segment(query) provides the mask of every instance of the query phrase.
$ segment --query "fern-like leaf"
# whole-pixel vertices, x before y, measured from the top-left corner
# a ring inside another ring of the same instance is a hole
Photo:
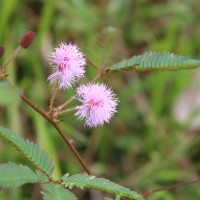
[[[34,164],[36,168],[40,169],[42,172],[48,176],[51,176],[53,172],[54,166],[53,168],[52,160],[50,160],[46,152],[45,152],[38,147],[38,145],[33,143],[28,140],[25,140],[21,137],[15,135],[5,128],[0,126],[0,137],[4,138],[6,140],[14,146],[21,154],[32,162],[32,164]]]
[[[66,175],[62,177],[62,180],[66,188],[67,187],[71,188],[74,186],[81,188],[81,189],[86,188],[90,188],[114,194],[119,197],[127,197],[131,199],[139,200],[143,200],[143,197],[139,194],[136,192],[112,182],[107,179],[102,178],[98,178],[84,174],[75,174],[77,175],[69,176],[69,177]]]
[[[151,52],[149,53],[145,53],[142,55],[134,56],[131,58],[118,63],[111,66],[106,69],[106,73],[111,73],[121,71],[134,70],[138,71],[163,70],[177,70],[188,69],[198,67],[200,66],[200,60],[189,59],[188,57],[182,56],[178,56],[171,53],[165,52]]]
[[[43,190],[42,195],[43,193],[43,199],[46,200],[75,200],[77,199],[75,195],[71,192],[68,190],[64,188],[60,185],[55,184],[51,183],[43,185]]]
[[[26,166],[19,164],[21,165],[18,165],[14,163],[9,162],[9,163],[0,164],[0,187],[8,187],[19,186],[28,183],[35,183],[39,182],[39,178],[37,176],[31,169]]]
[[[116,49],[120,35],[119,30],[118,30],[113,27],[109,27],[105,29],[93,38],[91,40],[87,46],[86,50],[87,58],[88,62],[97,69],[104,66],[108,64],[108,63],[111,59],[112,55]]]

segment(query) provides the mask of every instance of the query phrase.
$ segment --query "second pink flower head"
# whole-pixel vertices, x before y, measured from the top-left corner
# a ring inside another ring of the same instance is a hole
[[[109,121],[113,116],[116,111],[117,102],[118,102],[117,98],[114,96],[116,96],[110,88],[109,88],[104,84],[97,84],[99,83],[94,84],[90,83],[90,84],[80,86],[77,90],[78,98],[78,99],[81,103],[81,105],[76,107],[77,111],[75,115],[79,116],[80,119],[85,119],[86,121],[86,125],[90,127],[95,127],[99,125],[103,125],[106,121],[108,123]]]

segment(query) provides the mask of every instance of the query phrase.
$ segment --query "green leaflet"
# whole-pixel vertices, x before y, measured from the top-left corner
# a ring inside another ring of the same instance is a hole
[[[102,178],[98,178],[84,174],[77,174],[75,175],[67,177],[66,175],[62,177],[63,182],[66,188],[67,187],[71,188],[74,186],[81,188],[81,189],[86,188],[90,188],[114,194],[118,197],[126,197],[137,200],[143,200],[143,198],[141,195],[134,191],[132,191],[128,188],[126,188],[115,183],[110,181],[110,180]]]
[[[33,143],[28,140],[25,141],[22,137],[17,136],[12,133],[7,129],[3,127],[0,126],[0,137],[4,138],[6,140],[10,143],[24,156],[28,159],[34,164],[36,168],[40,169],[43,173],[49,176],[51,176],[53,172],[54,166],[53,168],[52,160],[50,160],[47,154],[47,153],[40,149],[39,149],[38,145]]]
[[[28,183],[35,183],[39,182],[39,180],[37,176],[31,169],[26,166],[19,164],[21,165],[18,165],[14,163],[9,162],[9,163],[0,164],[0,187],[8,187],[19,186]]]
[[[200,66],[200,60],[189,59],[188,57],[182,56],[178,56],[168,52],[152,52],[148,53],[144,53],[143,55],[133,56],[132,58],[124,60],[122,62],[115,64],[111,66],[106,69],[106,73],[111,73],[121,71],[134,70],[139,71],[168,70],[177,70],[188,69],[198,67]]]
[[[64,188],[60,185],[52,184],[54,183],[48,183],[50,184],[46,184],[42,186],[44,192],[42,192],[43,196],[43,199],[46,200],[75,200],[77,199],[73,193],[68,190]]]

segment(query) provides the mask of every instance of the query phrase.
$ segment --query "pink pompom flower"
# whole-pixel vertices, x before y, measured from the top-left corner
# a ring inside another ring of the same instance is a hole
[[[50,81],[50,85],[51,84],[58,81],[59,86],[60,90],[62,88],[67,88],[71,87],[73,83],[83,76],[84,76],[86,60],[82,52],[80,52],[78,47],[77,46],[70,43],[69,44],[63,43],[61,43],[56,49],[55,47],[55,51],[50,54],[50,65],[53,67],[54,73],[48,77],[48,79]]]
[[[110,120],[116,111],[116,108],[118,100],[114,97],[116,96],[110,88],[103,84],[94,84],[90,83],[86,85],[81,85],[78,89],[77,87],[78,100],[83,104],[81,105],[76,107],[77,111],[75,115],[79,116],[80,119],[86,119],[86,123],[85,124],[90,127],[95,127],[99,125],[101,125]]]

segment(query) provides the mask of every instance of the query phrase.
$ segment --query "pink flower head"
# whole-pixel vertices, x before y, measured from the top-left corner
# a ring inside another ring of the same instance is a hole
[[[105,122],[109,122],[109,121],[112,117],[116,111],[116,108],[118,100],[114,97],[116,96],[111,89],[109,89],[106,85],[102,84],[93,84],[89,83],[91,84],[81,86],[77,89],[78,99],[82,104],[82,105],[76,107],[78,111],[77,111],[75,115],[78,115],[81,119],[85,118],[86,120],[86,124],[90,127],[95,127],[99,125],[101,125]]]
[[[47,78],[50,80],[50,85],[54,82],[58,81],[60,90],[62,88],[68,88],[77,80],[84,75],[85,71],[84,67],[86,63],[86,60],[82,52],[80,52],[78,47],[77,46],[70,43],[68,45],[65,43],[61,43],[50,56],[50,63],[53,68],[55,72]]]

